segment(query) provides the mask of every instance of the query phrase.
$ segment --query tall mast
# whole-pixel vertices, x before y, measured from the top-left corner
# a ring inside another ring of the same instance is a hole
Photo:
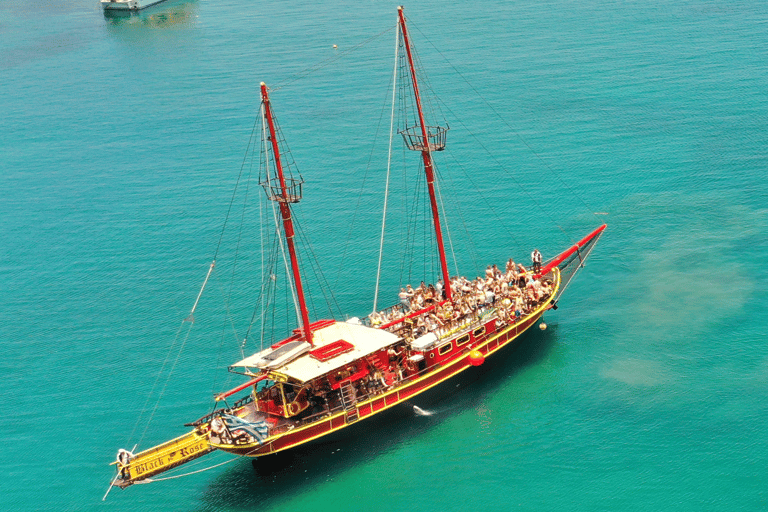
[[[421,150],[423,160],[431,206],[435,231],[442,271],[445,292],[448,300],[452,299],[449,274],[445,252],[434,184],[434,173],[432,160],[430,139],[427,126],[425,122],[417,80],[404,14],[403,7],[399,5],[398,9],[399,23],[407,54],[421,131],[421,143],[409,144],[410,149]],[[411,140],[415,139],[412,134]]]
[[[290,178],[290,184],[288,184],[283,172],[277,136],[266,85],[263,81],[261,87],[262,102],[264,107],[264,114],[268,125],[274,160],[276,176],[268,176],[263,184],[270,200],[276,201],[279,205],[282,217],[285,237],[291,259],[292,271],[301,314],[302,329],[306,340],[313,346],[308,313],[304,295],[296,252],[294,244],[294,231],[290,208],[288,203],[297,203],[301,198],[301,182]],[[279,189],[272,184],[279,181]]]

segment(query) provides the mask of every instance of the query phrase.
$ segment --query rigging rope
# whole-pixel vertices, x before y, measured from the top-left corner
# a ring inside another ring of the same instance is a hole
[[[209,467],[204,468],[179,475],[175,475],[159,478],[149,478],[134,482],[137,484],[144,484],[180,478],[207,471],[230,463],[248,456],[258,450],[256,448],[244,454],[236,456],[231,459],[222,462]]]
[[[316,279],[331,316],[334,316],[334,306],[339,316],[343,314],[335,298],[333,291],[328,282],[319,264],[318,259],[313,246],[303,227],[303,220],[298,216],[294,218],[295,224],[296,232],[301,241],[302,245],[309,254],[308,261]],[[314,297],[308,294],[312,302],[313,312],[317,318],[317,309],[314,303]],[[303,264],[304,260],[302,259],[302,269],[307,267]],[[302,258],[300,253],[298,256]]]
[[[158,373],[151,389],[131,432],[126,441],[126,445],[130,445],[130,441],[133,437],[143,416],[147,409],[147,406],[154,392],[166,366],[170,358],[172,351],[178,340],[179,335],[186,322],[182,320],[173,341],[159,372]]]
[[[398,68],[399,30],[396,30],[395,47],[395,63],[393,75],[392,102],[389,139],[387,161],[387,167],[383,213],[378,264],[377,269],[373,308],[373,312],[377,311],[377,305],[381,272],[381,267],[382,261],[387,210],[389,186],[391,168],[392,146],[394,130],[394,126],[397,76]]]
[[[217,244],[212,261],[203,284],[189,315],[182,321],[167,354],[165,359],[149,393],[142,409],[129,437],[129,440],[133,437],[146,411],[149,402],[156,388],[174,349],[182,329],[185,323],[189,325],[184,341],[168,374],[162,390],[155,404],[139,441],[138,445],[142,442],[169,382],[182,351],[189,337],[193,323],[194,317],[193,315],[208,281],[214,268],[230,216],[237,192],[246,164],[248,152],[256,129],[257,120],[255,120],[246,150],[227,211],[220,235]]]
[[[454,265],[455,274],[456,276],[460,275],[457,261],[452,240],[450,228],[448,224],[448,217],[446,214],[443,198],[440,187],[440,180],[438,178],[435,182],[436,193],[442,215],[443,223],[445,230]],[[433,160],[433,167],[435,170],[436,175],[437,173],[437,167]]]
[[[276,236],[284,263],[287,276],[290,276],[290,269],[288,259],[285,251],[283,238],[280,236],[279,229],[279,222],[276,209],[275,202],[271,200],[271,203],[273,218],[277,227],[277,231]],[[297,324],[302,324],[295,287],[293,280],[288,277],[289,287],[297,317]]]
[[[159,405],[159,403],[163,396],[175,368],[190,334],[193,323],[188,323],[189,327],[175,359],[169,371],[167,378],[154,406],[146,425],[139,440],[136,444],[136,446],[140,445],[144,438]],[[158,374],[158,380],[160,375]]]
[[[491,110],[509,129],[531,152],[562,184],[566,186],[569,190],[587,209],[597,220],[601,220],[594,211],[594,209],[590,208],[581,196],[574,191],[560,176],[527,142],[507,121],[504,117],[499,114],[494,108],[477,90],[473,85],[445,56],[426,36],[416,25],[416,29],[432,47],[444,60],[465,82],[472,90]],[[497,161],[502,169],[508,172],[504,166]],[[570,236],[558,225],[563,232],[570,238]],[[538,203],[537,206],[544,211]],[[447,106],[448,105],[443,105],[450,110]],[[410,26],[414,26],[412,22]]]

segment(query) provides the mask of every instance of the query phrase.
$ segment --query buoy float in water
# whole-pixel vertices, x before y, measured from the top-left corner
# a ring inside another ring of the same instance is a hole
[[[479,366],[483,363],[485,358],[481,352],[477,350],[472,350],[469,354],[469,361],[472,366]]]
[[[547,327],[546,323],[543,322],[539,324],[539,329],[543,331],[547,329]]]
[[[336,43],[335,45],[334,43],[333,48],[336,49],[337,47]]]

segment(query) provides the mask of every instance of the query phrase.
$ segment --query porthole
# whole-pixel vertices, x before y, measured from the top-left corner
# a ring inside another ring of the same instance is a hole
[[[470,341],[470,337],[469,334],[465,334],[457,339],[456,342],[457,346],[460,346],[465,344]]]
[[[449,352],[452,348],[452,344],[450,342],[443,345],[438,348],[438,354],[442,356],[443,355]]]

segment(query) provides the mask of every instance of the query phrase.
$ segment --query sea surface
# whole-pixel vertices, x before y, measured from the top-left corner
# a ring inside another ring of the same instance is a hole
[[[471,277],[511,257],[526,263],[534,246],[551,258],[604,222],[609,227],[547,322],[464,381],[447,384],[445,399],[353,431],[346,440],[258,464],[216,453],[184,468],[196,474],[107,492],[117,448],[145,448],[187,432],[183,424],[210,412],[213,394],[243,382],[226,367],[257,349],[250,342],[240,351],[259,290],[259,270],[242,280],[232,279],[225,254],[260,243],[258,210],[233,206],[229,224],[248,226],[217,245],[241,169],[259,108],[258,83],[266,81],[286,140],[306,184],[297,215],[340,312],[336,317],[365,315],[372,307],[386,163],[386,149],[397,4],[377,1],[281,2],[174,0],[132,17],[105,17],[95,0],[3,0],[0,5],[0,383],[3,442],[0,451],[0,509],[19,511],[256,511],[508,511],[756,511],[768,508],[768,3],[752,0],[412,2],[405,9],[429,84],[450,127],[447,150],[437,156],[455,271]],[[434,253],[416,248],[404,264],[398,248],[406,220],[395,184],[418,187],[417,182],[395,177],[379,305],[394,303],[399,285],[434,279]],[[185,323],[214,255],[221,259],[195,313],[195,324]],[[418,155],[397,150],[395,158],[418,166]],[[258,251],[238,260],[258,268]],[[312,297],[324,297],[310,278]]]

